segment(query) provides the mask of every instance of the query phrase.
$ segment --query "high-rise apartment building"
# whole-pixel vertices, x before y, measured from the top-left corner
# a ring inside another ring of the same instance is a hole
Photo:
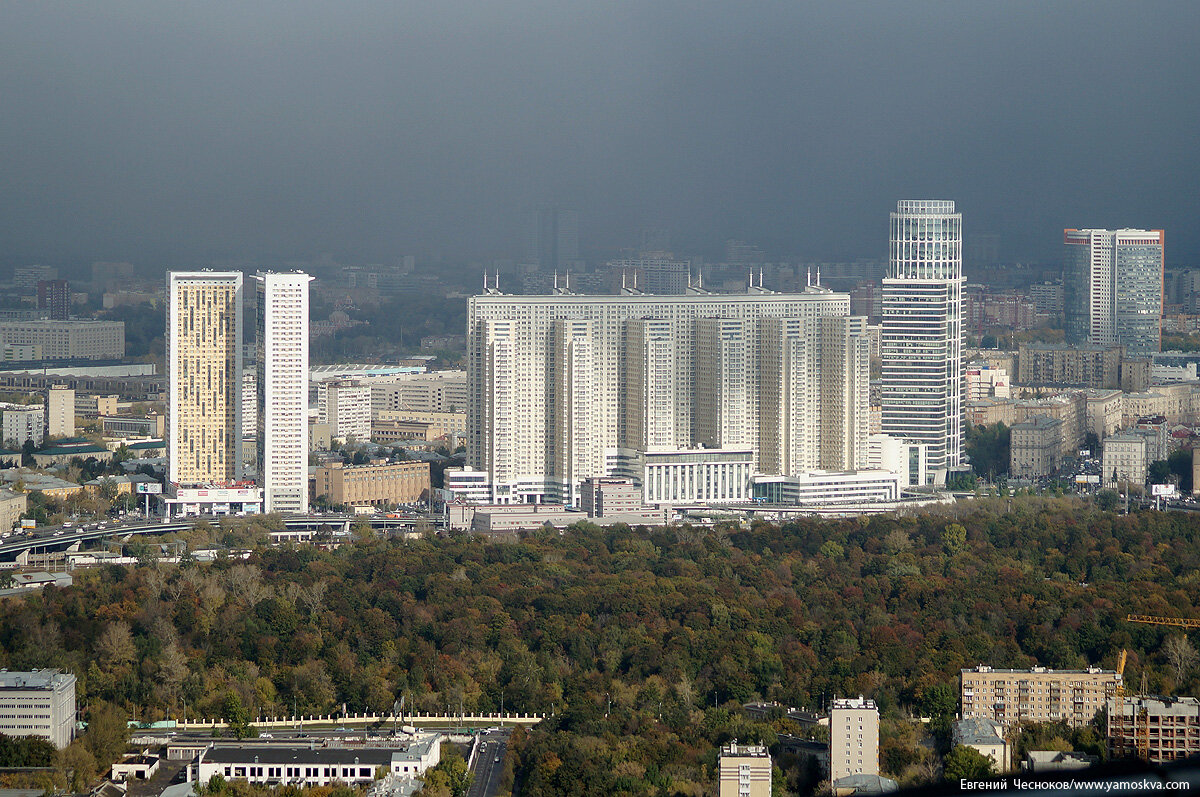
[[[309,334],[309,284],[313,277],[306,274],[260,272],[256,274],[257,312],[256,320],[257,362],[257,465],[260,485],[263,489],[263,511],[301,514],[308,512],[307,437]]]
[[[862,319],[848,319],[849,297],[812,287],[803,294],[780,294],[763,291],[741,295],[506,296],[494,292],[470,299],[468,326],[468,466],[487,473],[497,503],[563,502],[576,505],[582,479],[620,474],[608,471],[620,452],[670,451],[680,455],[703,446],[750,451],[753,461],[762,458],[758,442],[768,430],[771,435],[771,472],[791,473],[824,466],[842,470],[866,465],[866,337]],[[832,444],[823,461],[818,430],[827,424],[851,440],[838,452]],[[836,341],[825,347],[833,361],[822,386],[820,361],[824,336]],[[798,340],[786,357],[779,353],[779,338],[789,335]],[[786,366],[791,384],[779,392],[776,382]],[[805,453],[788,459],[777,451],[802,447]],[[782,434],[775,426],[782,416],[792,422]],[[760,412],[768,392],[771,418]],[[817,320],[841,316],[826,329]],[[688,495],[698,491],[697,485],[686,485]],[[746,484],[730,491],[744,495]]]
[[[52,385],[47,391],[46,434],[55,437],[73,437],[75,433],[75,390],[65,385]]]
[[[1164,231],[1128,229],[1115,230],[1087,229],[1065,229],[1064,234],[1064,299],[1068,341],[1104,345],[1123,344],[1131,355],[1151,354],[1160,351],[1164,276]]]
[[[345,441],[351,438],[359,442],[369,441],[371,434],[372,408],[372,389],[370,385],[360,384],[353,380],[335,380],[320,381],[317,387],[318,417],[320,422],[329,424],[331,437]]]
[[[168,381],[167,424],[168,482],[181,485],[215,484],[237,481],[243,476],[243,460],[240,436],[242,404],[243,275],[239,272],[168,272],[166,346]]]
[[[878,741],[879,735],[879,713],[875,701],[861,697],[834,700],[830,710],[829,726],[830,730],[830,781],[835,784],[840,779],[857,775],[879,775]]]
[[[526,241],[526,256],[529,261],[538,265],[542,271],[564,270],[579,258],[579,224],[577,211],[550,205],[537,207],[530,215]]]
[[[677,261],[658,258],[639,258],[610,261],[606,264],[612,272],[621,274],[632,284],[645,293],[660,295],[685,294],[690,286],[691,261]]]
[[[38,299],[38,309],[48,310],[48,318],[54,320],[68,320],[70,314],[71,296],[70,285],[67,280],[40,280],[37,285]]]
[[[961,463],[964,425],[963,393],[964,389],[962,322],[962,223],[953,201],[929,200],[901,200],[890,217],[890,247],[888,275],[882,282],[881,389],[882,433],[928,445],[929,470],[942,472]]]

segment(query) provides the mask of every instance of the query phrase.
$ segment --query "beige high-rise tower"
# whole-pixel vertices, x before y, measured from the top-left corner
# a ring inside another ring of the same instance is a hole
[[[244,475],[240,435],[243,316],[243,275],[239,272],[198,272],[169,272],[166,341],[168,380],[167,426],[168,481],[182,485],[213,484],[236,481]]]

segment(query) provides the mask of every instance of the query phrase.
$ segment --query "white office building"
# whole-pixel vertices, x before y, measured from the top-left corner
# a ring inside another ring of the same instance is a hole
[[[507,296],[494,291],[470,299],[468,326],[468,465],[488,473],[494,503],[578,502],[578,488],[584,478],[626,474],[605,468],[611,451],[684,452],[707,445],[723,450],[749,451],[750,463],[738,489],[717,488],[725,501],[748,495],[749,477],[761,458],[759,442],[768,429],[775,447],[796,447],[793,437],[804,436],[805,457],[821,462],[820,427],[849,430],[849,443],[831,445],[825,455],[841,470],[866,461],[866,325],[849,319],[849,296],[813,286],[801,294],[781,294],[754,288],[748,294],[655,296],[632,292],[614,296]],[[842,318],[828,333],[844,360],[828,370],[825,395],[853,403],[850,409],[822,399],[820,340],[824,317]],[[771,417],[761,414],[764,391],[774,391],[780,368],[793,368],[791,388],[771,398]],[[766,362],[771,335],[802,339],[791,352]],[[780,440],[774,428],[780,416],[794,420]],[[771,455],[772,468],[791,466],[776,454]],[[700,494],[701,490],[689,488],[678,493]],[[786,331],[767,325],[775,319]]]
[[[244,466],[241,440],[243,336],[243,275],[239,272],[198,271],[194,272],[168,272],[166,346],[168,381],[167,422],[168,482],[182,485],[231,483],[242,478]]]
[[[882,379],[881,404],[881,432],[927,445],[930,476],[944,478],[945,470],[961,465],[964,427],[964,394],[962,308],[962,219],[951,200],[902,200],[890,217],[890,246],[888,275],[882,282],[883,307],[881,341]]]
[[[18,672],[0,671],[0,734],[12,737],[36,736],[47,739],[59,750],[69,745],[74,737],[76,721],[76,680],[75,675],[47,669],[33,672]]]
[[[1098,229],[1066,229],[1064,233],[1064,297],[1068,341],[1103,345],[1124,344],[1131,355],[1147,355],[1160,351],[1164,274],[1164,230],[1123,229],[1114,231]]]
[[[257,461],[264,511],[302,514],[308,511],[307,442],[309,333],[309,287],[312,277],[303,273],[280,273],[260,272],[256,275],[257,291]]]

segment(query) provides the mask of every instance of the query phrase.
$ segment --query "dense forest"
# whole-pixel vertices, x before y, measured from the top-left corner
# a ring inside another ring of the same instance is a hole
[[[784,720],[749,721],[739,707],[755,698],[815,708],[834,696],[865,694],[879,702],[884,721],[880,748],[886,772],[909,783],[933,776],[937,766],[908,715],[945,717],[954,712],[959,669],[984,662],[1000,667],[1113,665],[1121,648],[1130,650],[1127,678],[1145,677],[1152,692],[1198,695],[1200,679],[1176,633],[1123,621],[1127,612],[1200,617],[1200,518],[1187,513],[1108,514],[1074,498],[979,501],[951,513],[704,528],[599,528],[588,524],[497,542],[464,535],[395,543],[364,537],[337,550],[259,547],[249,560],[102,568],[77,574],[74,587],[0,603],[0,667],[59,667],[78,674],[81,706],[114,706],[134,717],[261,715],[326,712],[344,703],[349,710],[385,711],[400,694],[417,710],[510,710],[551,713],[554,717],[513,740],[512,774],[524,794],[711,793],[717,746],[733,738],[774,742]],[[778,788],[797,789],[806,774],[785,764]]]

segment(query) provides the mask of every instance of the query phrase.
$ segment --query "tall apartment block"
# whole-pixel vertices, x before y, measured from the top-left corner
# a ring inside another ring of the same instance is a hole
[[[878,739],[879,735],[879,713],[875,701],[861,697],[834,700],[830,709],[830,781],[835,784],[840,779],[856,775],[879,775]]]
[[[263,489],[263,511],[301,514],[308,512],[307,437],[309,338],[309,287],[312,277],[303,273],[280,273],[260,272],[256,275],[257,311],[256,329],[257,353],[257,463],[260,485]]]
[[[930,200],[902,200],[890,217],[889,271],[882,283],[881,358],[882,362],[881,421],[883,434],[927,444],[929,471],[943,471],[961,464],[964,426],[964,388],[962,306],[962,220],[952,201]]]
[[[52,385],[47,391],[46,434],[55,437],[73,437],[75,433],[75,390],[65,385]]]
[[[46,739],[59,749],[67,747],[74,737],[76,722],[76,676],[50,669],[30,672],[0,671],[0,733],[12,737],[36,736]]]
[[[244,473],[240,438],[242,402],[243,275],[239,272],[168,272],[167,299],[166,352],[168,379],[167,424],[168,482],[181,485],[217,484],[238,481]]]
[[[495,503],[577,502],[582,480],[619,474],[609,467],[614,460],[651,452],[673,451],[683,456],[716,456],[719,450],[739,450],[746,458],[747,474],[755,470],[791,475],[817,468],[844,470],[867,466],[867,342],[864,319],[849,318],[849,296],[814,287],[799,295],[761,291],[740,295],[591,295],[509,296],[493,292],[470,299],[468,325],[468,467],[488,473]]]
[[[772,797],[772,762],[767,748],[762,745],[750,745],[733,742],[721,748],[718,765],[718,797]]]
[[[1028,670],[1000,669],[980,665],[974,668],[961,670],[961,714],[963,718],[982,717],[994,720],[1007,727],[1022,721],[1043,722],[1065,721],[1074,728],[1089,723],[1122,678],[1118,673],[1094,667],[1083,670],[1054,670],[1039,666]]]
[[[345,441],[351,437],[360,442],[369,441],[371,434],[372,406],[372,387],[349,380],[324,380],[317,385],[318,405],[318,417],[320,422],[329,424],[331,437]]]
[[[1064,297],[1067,339],[1071,342],[1104,345],[1122,344],[1131,355],[1145,355],[1160,351],[1164,276],[1164,231],[1128,229],[1115,230],[1087,229],[1065,229],[1064,234]]]
[[[67,320],[70,316],[71,294],[69,281],[57,279],[55,280],[39,280],[37,287],[39,309],[48,311],[48,318],[52,320]]]

